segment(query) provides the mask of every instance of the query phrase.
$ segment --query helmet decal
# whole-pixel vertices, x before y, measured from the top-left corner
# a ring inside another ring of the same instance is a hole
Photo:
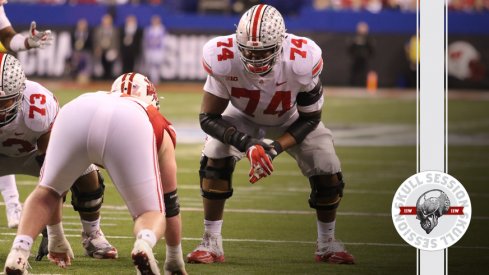
[[[262,20],[260,19],[263,17],[264,9],[265,5],[261,4],[262,5],[255,6],[255,8],[253,12],[253,16],[251,16],[251,22],[250,26],[252,26],[251,35],[251,40],[254,41],[260,41],[260,32]]]

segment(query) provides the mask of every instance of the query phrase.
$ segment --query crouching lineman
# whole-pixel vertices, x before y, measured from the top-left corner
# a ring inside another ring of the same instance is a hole
[[[129,74],[118,82],[121,90],[127,89],[127,94],[106,92],[89,93],[82,95],[65,105],[60,111],[53,126],[51,137],[39,184],[26,201],[20,224],[4,269],[6,274],[20,274],[26,271],[32,243],[45,224],[61,222],[61,215],[54,210],[77,177],[92,163],[106,169],[118,191],[125,202],[134,221],[133,231],[136,238],[131,255],[137,274],[160,274],[152,249],[165,233],[165,206],[170,214],[178,213],[178,202],[168,198],[170,202],[165,205],[163,183],[168,182],[168,186],[176,186],[175,133],[170,124],[158,111],[158,99],[153,84],[144,76],[137,74]],[[165,273],[186,274],[180,245],[167,252],[165,266]],[[63,268],[71,264],[71,251],[68,245],[51,260]]]
[[[12,203],[18,206],[14,214],[9,216],[9,227],[14,228],[18,226],[21,209],[14,174],[20,174],[39,176],[50,137],[51,127],[59,108],[56,100],[52,93],[38,83],[27,80],[19,61],[14,56],[0,52],[0,181],[2,192],[10,193],[8,205]],[[94,165],[88,165],[86,169],[80,173],[80,177],[76,180],[72,188],[72,202],[74,209],[79,212],[83,228],[82,237],[82,242],[86,255],[96,258],[117,258],[117,251],[105,238],[100,228],[100,215],[99,211],[103,200],[104,186],[102,178]],[[62,230],[62,225],[49,223],[47,227],[50,240]],[[47,252],[47,248],[41,247],[41,257]],[[53,248],[56,240],[52,240],[49,247]]]
[[[38,31],[36,28],[36,23],[32,21],[29,32],[27,37],[15,31],[6,15],[3,5],[8,2],[5,0],[0,0],[0,52],[7,52],[8,50],[16,52],[30,49],[43,48],[51,44],[52,40],[52,36],[50,31]],[[16,228],[20,219],[21,211],[21,205],[19,199],[19,195],[16,188],[14,175],[10,175],[5,177],[0,177],[0,190],[6,206],[6,210],[7,224],[9,228]]]
[[[212,263],[225,261],[221,233],[225,201],[234,194],[231,181],[236,162],[246,153],[251,165],[249,182],[254,183],[273,172],[272,160],[285,151],[295,159],[303,175],[308,178],[311,188],[309,205],[316,210],[318,235],[315,260],[319,262],[350,264],[354,263],[354,258],[335,237],[336,210],[343,195],[344,184],[339,160],[334,150],[332,132],[321,123],[321,112],[323,104],[323,91],[319,76],[323,67],[321,49],[310,39],[286,33],[283,19],[280,13],[272,6],[262,4],[251,7],[241,18],[235,34],[213,38],[203,47],[203,65],[208,74],[205,85],[200,117],[201,127],[208,135],[203,151],[199,175],[204,208],[204,233],[202,243],[186,257],[189,263]],[[270,144],[265,143],[264,138],[274,141]]]

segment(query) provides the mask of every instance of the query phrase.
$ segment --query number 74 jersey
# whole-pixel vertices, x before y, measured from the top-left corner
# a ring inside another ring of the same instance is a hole
[[[8,124],[0,128],[0,155],[4,155],[10,157],[19,157],[27,155],[33,151],[37,150],[37,140],[44,134],[50,131],[53,123],[59,110],[58,102],[52,93],[40,84],[32,81],[26,80],[26,88],[23,94],[22,102],[15,119]]]
[[[297,104],[297,93],[311,91],[316,85],[323,67],[322,52],[315,42],[308,38],[287,34],[283,42],[281,52],[278,56],[271,72],[263,76],[258,75],[247,72],[241,60],[236,40],[236,36],[234,35],[215,37],[204,45],[202,62],[208,76],[203,90],[219,97],[229,99],[230,103],[227,111],[238,112],[243,117],[257,124],[267,126],[281,126],[291,124],[298,116],[297,111],[310,112],[321,110],[323,103],[323,96],[303,104]]]

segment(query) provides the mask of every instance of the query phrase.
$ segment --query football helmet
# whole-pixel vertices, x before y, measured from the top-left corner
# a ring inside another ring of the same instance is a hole
[[[147,103],[152,105],[158,109],[159,109],[159,101],[156,89],[153,83],[145,76],[141,74],[132,72],[123,74],[114,81],[112,85],[111,92],[118,92],[132,96],[140,99]]]
[[[246,70],[251,73],[258,74],[264,74],[269,72],[273,67],[282,48],[282,44],[285,34],[285,27],[283,18],[277,9],[269,5],[260,4],[252,7],[242,16],[237,27],[236,34],[237,42],[240,54],[240,58],[243,63]]]
[[[25,82],[26,80],[25,74],[18,59],[17,59],[12,55],[5,53],[0,53],[0,127],[6,125],[15,119],[16,117],[22,102],[23,92],[26,86]]]

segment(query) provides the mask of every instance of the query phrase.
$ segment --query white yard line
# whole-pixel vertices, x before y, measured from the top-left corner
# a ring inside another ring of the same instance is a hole
[[[315,241],[288,240],[280,240],[258,239],[238,239],[232,238],[228,239],[224,238],[222,242],[238,242],[261,243],[268,243],[289,244],[287,243],[296,244],[315,244]],[[344,242],[345,245],[354,246],[366,246],[389,247],[411,247],[407,244],[395,243],[382,243],[360,242]],[[474,249],[489,250],[489,247],[483,246],[453,246],[449,248],[470,249]],[[105,235],[109,239],[134,239],[134,236],[127,236]],[[182,240],[185,241],[200,241],[203,240],[199,237],[183,237]],[[15,236],[15,233],[0,233],[1,236]],[[67,237],[79,238],[80,236],[77,234],[66,234]]]
[[[316,213],[311,210],[283,210],[261,209],[240,209],[226,208],[225,211],[229,213],[242,213],[263,214],[286,215],[313,215]],[[102,207],[103,220],[131,220],[127,211],[127,207],[124,205],[112,205],[104,204]],[[338,211],[337,215],[341,216],[364,217],[366,216],[371,217],[391,217],[391,213],[373,212],[348,212]],[[181,207],[181,212],[202,212],[204,208],[200,207]],[[108,217],[104,214],[115,214],[115,212],[120,212],[121,215],[124,215],[128,217]],[[489,216],[473,216],[472,219],[477,220],[489,220]],[[66,219],[79,219],[79,216],[74,216],[64,215],[63,218]],[[63,207],[71,209],[73,207],[66,203]],[[0,206],[4,206],[4,202],[0,202]]]
[[[392,190],[383,190],[375,189],[377,190],[365,189],[356,189],[348,188],[345,190],[345,194],[363,194],[386,195],[391,195],[393,196],[395,192]],[[293,192],[310,193],[310,187],[285,187],[280,189],[280,192]],[[245,191],[246,192],[257,191],[264,190],[264,187],[257,185],[241,187],[235,187],[233,188],[241,192]],[[186,190],[199,190],[200,186],[197,184],[179,184],[177,189]],[[36,181],[21,180],[17,181],[17,185],[22,186],[33,186],[38,185]],[[294,173],[290,172],[283,172],[277,171],[276,175],[285,176],[289,176],[294,175],[302,178],[303,176],[299,174],[299,172]],[[482,197],[489,198],[489,193],[483,192],[468,194],[472,197]],[[187,200],[191,201],[200,200],[195,198],[182,198],[182,200]],[[107,183],[106,188],[113,188],[113,185]],[[4,205],[4,203],[0,201],[0,205]],[[193,169],[191,173],[195,172]]]

